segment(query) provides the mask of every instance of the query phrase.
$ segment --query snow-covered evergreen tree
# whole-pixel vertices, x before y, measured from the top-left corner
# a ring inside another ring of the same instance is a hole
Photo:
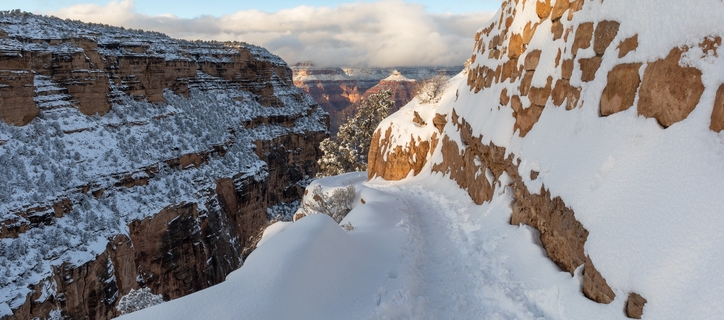
[[[391,91],[387,90],[371,95],[361,103],[356,115],[340,126],[336,141],[328,138],[319,144],[324,155],[317,161],[320,167],[319,177],[335,175],[355,171],[363,171],[367,169],[368,155],[371,139],[375,129],[381,121],[388,116],[389,109],[395,106]]]

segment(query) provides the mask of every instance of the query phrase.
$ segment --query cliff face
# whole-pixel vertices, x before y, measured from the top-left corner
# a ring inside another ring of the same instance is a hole
[[[314,68],[310,66],[302,66],[298,65],[294,67],[294,84],[301,89],[314,98],[317,103],[326,111],[330,114],[330,128],[332,134],[336,134],[338,128],[348,117],[353,115],[348,108],[360,102],[364,90],[360,89],[357,80],[346,75],[341,68]]]
[[[105,319],[120,315],[116,305],[132,289],[147,287],[168,301],[224,281],[227,274],[241,266],[271,219],[287,219],[295,209],[309,178],[317,174],[318,143],[327,136],[328,115],[308,96],[292,85],[292,72],[282,60],[263,49],[241,43],[187,42],[159,34],[4,11],[0,16],[0,121],[0,175],[5,183],[0,193],[0,317],[11,319],[45,318],[53,315],[74,318]]]
[[[362,98],[366,98],[373,94],[376,94],[387,89],[392,92],[392,98],[395,103],[395,109],[389,111],[390,114],[396,112],[401,107],[408,103],[415,97],[417,81],[403,76],[399,71],[395,70],[390,76],[382,80],[376,85],[365,92]]]
[[[662,191],[667,197],[638,188],[635,181],[648,181],[654,174],[650,167],[664,168],[688,161],[670,156],[672,148],[687,148],[674,141],[687,140],[694,150],[687,157],[707,157],[708,149],[717,149],[718,133],[722,129],[721,78],[715,71],[723,65],[717,51],[721,44],[721,33],[711,31],[696,17],[646,2],[632,7],[620,1],[553,0],[549,1],[506,0],[493,20],[476,34],[470,67],[451,81],[443,100],[433,107],[411,103],[379,125],[370,150],[369,178],[404,179],[408,174],[437,173],[456,181],[477,204],[487,204],[500,193],[511,195],[511,225],[526,224],[539,230],[541,243],[550,259],[573,276],[581,266],[583,295],[605,305],[617,299],[626,299],[626,315],[640,319],[648,297],[674,302],[670,297],[659,294],[669,288],[646,270],[688,263],[686,259],[653,262],[633,257],[658,256],[651,252],[662,249],[649,239],[660,237],[645,221],[659,220],[658,214],[666,215],[674,203],[691,203],[677,192]],[[679,208],[676,217],[703,222],[700,211]],[[675,186],[688,178],[673,174],[663,180]],[[721,11],[721,5],[701,2],[701,6]],[[614,184],[606,179],[613,171],[618,178]],[[688,236],[678,236],[676,241],[688,244]],[[698,173],[709,170],[704,167],[692,169]],[[635,237],[629,230],[634,226],[638,228]],[[668,25],[675,17],[681,24]],[[672,222],[672,230],[683,226]],[[647,16],[657,16],[655,23]],[[651,249],[638,245],[645,242]],[[657,205],[665,201],[669,207]],[[610,250],[619,250],[615,257]]]
[[[382,90],[392,90],[396,106],[392,113],[406,104],[414,98],[415,81],[430,78],[440,73],[452,76],[458,73],[463,67],[452,67],[448,68],[432,67],[371,68],[320,68],[308,63],[300,63],[291,67],[294,73],[294,84],[314,98],[321,107],[330,114],[330,134],[336,134],[338,127],[355,114],[360,101],[372,94],[377,93]]]

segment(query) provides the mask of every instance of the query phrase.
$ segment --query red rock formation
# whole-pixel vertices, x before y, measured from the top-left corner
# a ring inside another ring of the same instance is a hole
[[[21,70],[0,70],[0,119],[4,119],[7,123],[15,125],[26,125],[39,114],[39,110],[33,101],[33,76],[29,71]]]
[[[621,41],[621,42],[617,47],[619,50],[618,58],[622,58],[632,51],[636,50],[638,46],[638,35],[634,35],[634,36]]]
[[[417,82],[416,81],[405,77],[395,70],[390,77],[383,79],[375,86],[366,91],[363,96],[363,100],[371,95],[386,90],[392,91],[392,98],[395,103],[395,108],[388,113],[393,113],[413,99],[416,93],[415,91]]]
[[[317,103],[326,111],[330,114],[330,127],[332,130],[332,134],[336,134],[336,130],[348,117],[353,115],[347,108],[360,102],[363,92],[359,92],[357,81],[347,76],[341,68],[306,68],[298,66],[295,69],[294,84],[301,89],[314,98]]]
[[[531,194],[520,177],[518,166],[513,160],[513,154],[506,155],[505,148],[483,144],[481,136],[473,136],[471,125],[453,113],[452,120],[464,145],[460,146],[443,134],[439,151],[443,157],[442,162],[433,164],[432,171],[442,173],[448,176],[467,192],[476,204],[481,204],[492,199],[495,186],[505,172],[511,180],[510,184],[514,197],[511,224],[527,224],[539,230],[542,244],[550,259],[563,270],[572,274],[581,265],[585,265],[584,270],[583,293],[595,302],[610,303],[615,295],[604,279],[595,268],[592,261],[585,255],[584,246],[589,232],[575,219],[575,214],[560,197],[552,197],[549,191],[542,187],[540,194]],[[420,141],[412,136],[408,144],[413,148],[403,148],[389,139],[391,132],[399,125],[391,124],[386,129],[385,137],[381,138],[381,128],[373,136],[369,157],[368,178],[381,177],[387,180],[400,180],[412,173],[417,175],[425,165],[428,157],[420,153],[420,146],[437,145],[437,134],[427,141]],[[435,151],[435,146],[431,150],[423,148],[424,152]]]
[[[593,23],[589,22],[581,24],[577,27],[572,48],[572,52],[575,56],[577,54],[579,49],[586,49],[590,47],[593,34]]]
[[[640,295],[636,293],[630,293],[626,303],[626,313],[627,317],[635,319],[641,319],[643,314],[643,310],[644,306],[648,301]]]
[[[710,130],[717,132],[721,132],[724,128],[724,84],[721,84],[716,93],[715,103],[714,104],[714,108],[711,115]]]
[[[628,109],[633,105],[640,82],[639,71],[641,67],[641,63],[634,63],[632,64],[624,64],[616,66],[609,72],[606,86],[601,97],[600,110],[600,115],[606,116]]]
[[[415,140],[412,136],[410,140],[409,148],[404,149],[400,146],[391,147],[389,142],[391,130],[387,130],[384,137],[381,136],[381,131],[377,130],[372,138],[372,141],[380,141],[380,143],[372,143],[370,147],[368,169],[368,174],[370,179],[377,176],[387,180],[400,180],[408,176],[411,171],[415,174],[419,174],[426,162],[419,159],[425,159],[429,153],[435,149],[438,140],[428,141]],[[382,154],[393,155],[386,161],[381,159]]]

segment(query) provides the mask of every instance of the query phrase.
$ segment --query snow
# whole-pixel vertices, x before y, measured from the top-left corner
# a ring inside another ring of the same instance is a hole
[[[119,234],[128,234],[128,223],[155,215],[165,207],[182,203],[197,203],[201,214],[215,204],[209,198],[215,188],[214,181],[221,178],[252,176],[261,181],[268,175],[266,163],[256,156],[255,141],[266,141],[292,133],[325,132],[324,113],[312,99],[277,75],[273,76],[270,83],[274,94],[284,105],[279,107],[266,107],[257,102],[257,96],[241,84],[236,84],[199,72],[195,80],[190,81],[188,98],[164,91],[164,103],[148,103],[123,94],[112,81],[109,94],[113,99],[110,112],[103,116],[86,116],[77,109],[71,95],[48,76],[34,74],[33,90],[41,114],[24,127],[11,126],[0,121],[0,180],[4,181],[0,193],[0,221],[9,227],[31,225],[31,229],[15,238],[4,236],[0,241],[0,318],[24,303],[32,285],[36,285],[53,274],[53,270],[63,263],[77,267],[91,260],[106,249],[109,240]],[[240,48],[248,49],[254,57],[276,65],[285,64],[282,60],[261,48],[239,43],[192,42],[172,39],[159,33],[137,31],[15,12],[1,11],[0,27],[12,37],[0,39],[0,51],[7,55],[18,54],[23,50],[40,50],[60,55],[80,51],[79,47],[71,44],[49,45],[46,39],[89,38],[104,44],[98,48],[104,55],[133,54],[118,46],[140,45],[146,52],[140,55],[189,60],[184,55],[199,57],[239,53]],[[198,168],[173,169],[165,162],[192,153],[210,154]],[[256,119],[280,115],[293,120],[293,126],[263,125],[248,128],[243,125]],[[146,185],[127,188],[115,186],[125,176],[136,178],[150,177],[147,170],[156,171]],[[296,209],[296,203],[280,204],[271,207],[273,215],[284,218]],[[65,199],[70,200],[74,207],[62,217],[55,217],[52,206]],[[50,221],[32,222],[23,212],[36,207],[35,214]],[[225,155],[221,156],[214,152],[214,146],[224,149]],[[102,197],[96,198],[91,192],[104,189]]]
[[[507,184],[512,178],[501,176],[490,201],[477,206],[448,176],[430,172],[430,166],[443,160],[438,145],[420,174],[395,183],[376,179],[365,183],[365,172],[320,179],[311,184],[328,191],[353,184],[357,193],[353,209],[340,224],[351,224],[355,228],[347,232],[326,215],[309,215],[293,223],[278,223],[268,230],[261,245],[249,257],[243,267],[229,275],[225,282],[197,293],[122,317],[122,319],[233,318],[266,319],[402,319],[626,319],[623,310],[629,292],[637,292],[647,299],[643,319],[715,319],[724,314],[724,274],[724,238],[722,234],[724,199],[724,134],[707,129],[717,88],[724,80],[724,58],[693,47],[681,62],[701,69],[705,91],[696,109],[684,120],[664,130],[655,120],[638,117],[636,107],[607,117],[600,117],[597,110],[607,73],[617,64],[654,61],[666,55],[674,46],[694,46],[706,37],[724,34],[718,19],[724,15],[724,5],[718,0],[700,0],[686,4],[665,0],[587,2],[572,22],[562,18],[564,29],[586,21],[618,20],[622,25],[592,82],[571,81],[581,88],[582,107],[570,110],[548,104],[532,130],[522,139],[513,129],[515,121],[511,107],[497,105],[501,91],[516,92],[518,83],[503,83],[477,93],[470,92],[465,72],[451,79],[440,103],[420,104],[416,99],[381,123],[382,127],[398,124],[390,140],[393,146],[406,147],[410,136],[428,140],[437,133],[436,127],[412,125],[414,111],[428,124],[437,113],[449,116],[443,133],[461,147],[460,134],[450,121],[453,111],[468,123],[483,142],[505,147],[519,165],[519,173],[531,193],[537,193],[543,186],[566,203],[589,233],[584,250],[617,295],[612,304],[598,304],[582,296],[582,267],[572,276],[552,263],[541,246],[538,231],[524,225],[509,225],[513,198]],[[550,75],[554,82],[562,77],[552,62],[560,48],[564,59],[572,58],[571,41],[551,40],[547,32],[537,32],[526,50],[542,49],[541,60],[532,84],[541,87]],[[510,28],[521,29],[530,21],[539,22],[533,1],[508,2],[518,13]],[[639,48],[621,59],[613,52],[616,43],[638,33]],[[344,69],[349,77],[377,77],[380,71]],[[496,67],[499,62],[479,57],[472,66]],[[595,54],[592,48],[579,51],[578,58],[591,57]],[[273,134],[278,128],[259,129],[257,134]],[[0,137],[15,137],[15,132],[0,130]],[[538,30],[550,30],[550,21],[543,21]],[[532,181],[530,171],[541,173]]]
[[[382,80],[383,81],[387,81],[404,82],[415,81],[413,80],[408,78],[401,74],[399,71],[395,70],[394,70],[390,76]]]
[[[390,76],[396,71],[400,73],[404,77],[415,80],[420,80],[432,77],[440,73],[444,73],[451,76],[460,72],[464,68],[461,66],[454,66],[452,67],[408,67],[386,68],[360,68],[346,67],[342,68],[348,76],[361,81],[373,81],[377,82]]]
[[[269,239],[247,258],[244,267],[230,274],[225,282],[198,293],[131,314],[119,319],[154,318],[164,319],[181,318],[198,318],[235,319],[241,316],[247,319],[320,319],[363,318],[373,311],[380,284],[394,280],[397,247],[405,239],[400,227],[394,225],[405,217],[401,212],[390,214],[381,207],[389,207],[390,198],[374,193],[373,198],[380,199],[357,207],[346,219],[356,227],[354,231],[346,232],[328,216],[319,214],[305,217]],[[361,196],[376,190],[365,190]]]
[[[286,230],[293,224],[289,221],[279,221],[273,224],[272,224],[265,229],[262,235],[262,237],[257,244],[257,248],[267,241],[273,237]]]
[[[724,60],[719,56],[704,53],[696,45],[706,37],[722,34],[721,25],[714,22],[724,11],[721,1],[698,1],[685,6],[664,1],[617,1],[588,2],[571,23],[563,20],[564,27],[587,21],[615,20],[621,22],[620,30],[608,50],[613,51],[619,42],[638,33],[639,45],[636,51],[620,59],[615,52],[607,52],[593,82],[572,84],[582,87],[583,107],[570,111],[549,104],[529,134],[523,139],[512,133],[513,121],[486,121],[512,111],[484,101],[497,98],[503,88],[514,91],[514,85],[500,85],[473,95],[462,78],[456,85],[460,92],[459,102],[442,107],[438,112],[443,113],[454,108],[458,115],[473,123],[473,136],[494,137],[505,131],[511,138],[491,139],[497,145],[504,146],[521,161],[520,172],[530,192],[537,192],[543,184],[555,196],[560,196],[575,213],[577,218],[589,232],[585,250],[620,299],[625,299],[629,292],[637,292],[648,300],[644,313],[645,319],[717,318],[724,310],[718,300],[724,296],[721,253],[724,249],[719,227],[724,221],[718,209],[723,207],[724,182],[719,178],[724,174],[724,136],[708,129],[715,92],[723,80]],[[622,63],[654,61],[667,55],[671,48],[685,45],[692,48],[681,62],[701,69],[706,90],[695,110],[684,120],[666,129],[661,128],[654,120],[637,116],[636,107],[604,118],[598,116],[598,106],[607,74],[614,66]],[[562,59],[571,58],[571,42],[551,41],[547,33],[537,33],[526,50],[542,49],[541,63],[532,84],[542,86],[547,76],[552,74],[554,83],[561,75],[553,72],[553,59],[559,47],[564,53]],[[524,10],[518,5],[519,12],[511,28],[523,27],[527,21],[537,21],[534,6],[528,5]],[[541,171],[540,177],[533,182],[528,179],[529,170]],[[593,49],[580,50],[577,58],[594,56]],[[485,59],[478,59],[477,65],[493,63]],[[548,29],[546,22],[537,28]]]
[[[656,0],[631,1],[626,0],[586,1],[583,10],[575,14],[574,21],[561,20],[565,29],[586,21],[618,20],[622,26],[605,56],[593,82],[583,83],[577,70],[571,85],[582,87],[580,107],[570,111],[549,102],[533,129],[522,139],[514,130],[513,109],[498,104],[501,91],[517,92],[518,83],[502,83],[476,93],[471,92],[464,72],[449,81],[449,88],[439,103],[424,105],[415,100],[381,123],[382,128],[395,124],[391,145],[406,147],[411,135],[428,141],[437,131],[430,126],[415,126],[411,120],[415,111],[429,124],[436,113],[449,116],[444,135],[461,146],[460,135],[449,119],[453,111],[472,126],[473,136],[481,136],[484,143],[504,147],[519,165],[519,173],[531,193],[537,193],[543,186],[562,198],[589,233],[584,249],[617,296],[611,304],[597,304],[582,295],[582,267],[573,276],[558,269],[541,248],[538,232],[528,226],[509,226],[512,198],[506,184],[510,177],[501,177],[492,200],[478,206],[447,176],[430,173],[430,166],[443,160],[439,150],[434,150],[421,174],[395,183],[377,179],[363,183],[351,180],[361,199],[345,220],[356,227],[346,235],[353,238],[371,234],[394,234],[397,241],[385,243],[392,253],[376,256],[387,278],[372,273],[366,280],[334,278],[336,286],[353,285],[345,294],[357,297],[353,313],[343,313],[352,305],[340,305],[324,275],[291,266],[281,277],[310,275],[316,282],[274,308],[275,315],[294,314],[302,318],[527,319],[626,319],[623,310],[629,292],[637,292],[647,299],[643,319],[717,319],[724,313],[724,279],[723,270],[724,238],[722,234],[724,198],[724,135],[708,129],[717,88],[724,80],[724,57],[695,48],[705,37],[724,35],[719,19],[724,13],[721,1],[705,0],[686,3]],[[597,109],[608,72],[618,63],[650,62],[665,56],[671,48],[685,45],[692,48],[681,61],[702,71],[705,91],[697,107],[686,119],[665,129],[654,120],[638,116],[635,104],[629,110],[601,118]],[[532,84],[541,87],[550,75],[554,82],[562,77],[552,62],[560,48],[563,60],[571,58],[571,41],[551,40],[548,32],[537,32],[526,50],[542,49],[541,60]],[[251,297],[262,281],[232,276],[220,286],[236,287],[237,311],[262,314]],[[319,232],[305,219],[330,220],[323,216],[306,216],[257,250],[271,256],[270,242],[277,239],[290,245],[309,241],[307,233]],[[273,259],[288,259],[267,267],[278,275],[276,266],[315,263],[321,267],[334,260],[335,250],[319,257],[315,248],[290,256],[287,251]],[[529,21],[539,22],[533,1],[505,2],[518,12],[510,27],[521,31]],[[617,43],[638,33],[639,49],[619,59],[614,51]],[[193,296],[164,304],[168,312],[197,301]],[[318,181],[325,188],[343,187],[344,176]],[[162,315],[161,309],[151,309],[128,318],[148,318]],[[472,68],[485,65],[494,69],[500,62],[478,57]],[[285,293],[288,287],[282,286],[273,292],[265,291],[266,301]],[[310,295],[331,303],[321,309],[307,300]],[[579,51],[577,58],[593,57],[591,48]],[[362,275],[368,266],[345,266]],[[550,21],[544,21],[537,30],[550,31]],[[488,43],[498,29],[482,40]],[[374,248],[375,237],[364,244]],[[541,173],[532,181],[530,171]],[[379,289],[370,295],[371,283]],[[365,250],[350,245],[349,250]],[[250,272],[241,268],[237,274]]]
[[[338,73],[337,70],[332,70],[327,73],[317,74],[300,74],[299,72],[295,73],[294,78],[294,82],[302,82],[323,81],[346,81],[353,80],[352,78],[343,73],[341,74]]]
[[[340,224],[351,223],[356,229],[347,233],[326,215],[309,215],[292,224],[286,223],[273,229],[286,229],[270,237],[249,256],[244,266],[228,276],[225,283],[118,319],[173,319],[177,318],[254,319],[514,319],[625,319],[622,313],[623,303],[620,299],[607,306],[597,304],[580,295],[581,276],[573,277],[557,268],[547,257],[537,242],[537,231],[525,226],[508,225],[511,198],[504,188],[498,188],[492,201],[481,206],[475,205],[463,190],[440,174],[420,176],[401,182],[364,181],[364,172],[317,180],[326,191],[352,184],[359,193],[355,207]]]
[[[350,81],[369,82],[375,84],[382,80],[401,81],[405,81],[420,80],[430,78],[440,73],[452,76],[460,72],[463,68],[462,66],[448,67],[409,67],[387,68],[354,68],[350,67],[336,68],[321,68],[306,64],[298,64],[291,67],[294,72],[294,81],[298,83],[317,81]],[[395,76],[396,71],[400,76]]]

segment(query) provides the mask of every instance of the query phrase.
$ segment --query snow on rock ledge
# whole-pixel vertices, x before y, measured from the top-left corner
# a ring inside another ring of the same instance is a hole
[[[672,1],[574,0],[507,0],[489,24],[477,32],[469,69],[450,81],[447,93],[438,105],[422,105],[413,101],[379,125],[370,152],[369,178],[397,180],[424,172],[440,172],[458,183],[478,205],[492,200],[494,187],[508,185],[515,196],[511,224],[526,223],[538,229],[548,256],[563,270],[572,273],[583,264],[583,293],[601,304],[623,299],[628,301],[625,313],[630,317],[646,317],[654,319],[705,318],[722,314],[717,298],[723,296],[721,275],[722,261],[716,257],[723,249],[715,225],[722,225],[724,183],[718,177],[724,176],[724,137],[718,133],[724,128],[724,60],[718,52],[724,32],[719,18],[724,11],[721,1],[703,0],[685,5]]]

